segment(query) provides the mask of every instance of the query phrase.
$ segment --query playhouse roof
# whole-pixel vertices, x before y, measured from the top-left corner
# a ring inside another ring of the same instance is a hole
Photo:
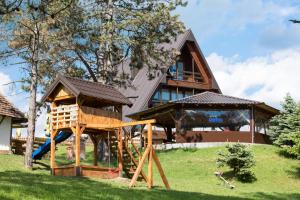
[[[0,115],[4,116],[8,116],[14,118],[21,119],[25,119],[25,117],[23,113],[15,107],[14,106],[14,105],[7,100],[1,93],[0,95]]]
[[[101,99],[124,105],[126,105],[131,106],[132,104],[127,97],[126,97],[116,89],[114,87],[102,84],[103,83],[93,82],[72,77],[64,76],[60,74],[59,73],[55,81],[51,84],[49,88],[46,92],[42,99],[43,102],[48,101],[48,97],[53,93],[56,87],[60,84],[61,84],[69,90],[73,95],[77,97],[81,95],[94,98]]]

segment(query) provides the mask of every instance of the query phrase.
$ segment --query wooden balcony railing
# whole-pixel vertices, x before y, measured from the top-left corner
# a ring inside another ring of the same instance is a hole
[[[202,75],[201,77],[201,73],[197,72],[185,71],[182,72],[184,73],[178,73],[172,76],[171,76],[166,77],[169,79],[181,81],[198,82],[202,82],[203,80]]]
[[[68,127],[75,126],[78,119],[78,111],[79,109],[78,105],[74,104],[72,105],[65,105],[57,107],[53,107],[51,110],[51,119],[52,129],[66,128]]]
[[[79,106],[75,104],[71,105],[65,105],[57,107],[52,108],[51,115],[51,121],[52,129],[68,128],[71,127],[76,126],[76,123],[83,124],[87,127],[91,126],[92,127],[96,127],[97,125],[101,126],[109,124],[120,124],[122,118],[121,113],[114,112],[112,111],[84,106]]]

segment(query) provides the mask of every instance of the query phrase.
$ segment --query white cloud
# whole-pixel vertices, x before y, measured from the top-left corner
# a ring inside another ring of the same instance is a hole
[[[226,58],[215,53],[210,54],[207,58],[207,60],[211,67],[220,87],[224,94],[256,100],[263,101],[274,106],[279,107],[279,103],[282,101],[284,96],[289,92],[296,100],[300,101],[300,95],[299,90],[300,84],[300,80],[299,76],[300,72],[300,51],[298,50],[288,49],[290,50],[280,50],[264,57],[255,57],[242,61],[238,61],[237,56]]]
[[[179,9],[179,13],[182,17],[182,19],[190,19],[191,24],[188,23],[187,25],[192,25],[196,20],[199,30],[201,30],[202,38],[204,37],[212,36],[212,34],[227,31],[231,31],[234,35],[240,30],[244,30],[248,26],[254,24],[271,24],[277,21],[286,20],[285,18],[296,14],[300,12],[298,8],[293,6],[287,5],[286,1],[256,0],[238,0],[240,1],[232,0],[199,0],[195,1],[188,1],[188,9]],[[190,12],[193,10],[193,13]]]

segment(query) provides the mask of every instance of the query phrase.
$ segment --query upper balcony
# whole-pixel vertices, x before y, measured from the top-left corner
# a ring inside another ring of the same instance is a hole
[[[203,82],[203,76],[202,78],[201,73],[197,72],[187,71],[183,71],[180,73],[168,74],[167,77],[168,80],[183,81],[193,82],[197,82],[199,83]]]
[[[99,126],[99,127],[104,126],[108,124],[120,124],[121,122],[122,117],[121,113],[115,112],[111,110],[107,110],[103,109],[95,108],[84,106],[80,106],[80,108],[77,104],[74,104],[70,105],[62,105],[57,107],[53,107],[51,110],[51,123],[52,129],[61,129],[68,128],[76,126],[77,123],[85,125],[87,128]]]

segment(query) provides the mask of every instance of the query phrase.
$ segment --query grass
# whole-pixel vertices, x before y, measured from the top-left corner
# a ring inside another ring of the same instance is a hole
[[[300,161],[288,159],[279,155],[277,147],[261,145],[252,147],[257,164],[254,169],[257,179],[254,183],[241,183],[231,179],[236,188],[232,190],[225,187],[214,175],[216,168],[215,161],[217,152],[225,147],[210,148],[195,150],[175,150],[158,153],[172,189],[166,192],[156,170],[154,172],[154,182],[155,188],[151,190],[147,189],[144,183],[140,183],[137,187],[129,190],[127,184],[110,180],[92,179],[80,177],[54,177],[49,174],[49,169],[44,165],[49,163],[48,160],[43,161],[43,165],[35,165],[35,170],[29,172],[23,168],[23,157],[14,155],[0,155],[0,200],[25,199],[106,199],[110,200],[125,199],[161,199],[165,200],[178,199],[206,199],[210,200],[221,199],[245,200],[250,199],[272,199],[277,200],[286,199],[293,200],[300,199]],[[63,152],[64,147],[59,149],[57,158],[60,163],[63,163],[64,157]],[[92,162],[92,158],[89,154],[85,162],[87,164]],[[87,151],[92,150],[89,147]]]

